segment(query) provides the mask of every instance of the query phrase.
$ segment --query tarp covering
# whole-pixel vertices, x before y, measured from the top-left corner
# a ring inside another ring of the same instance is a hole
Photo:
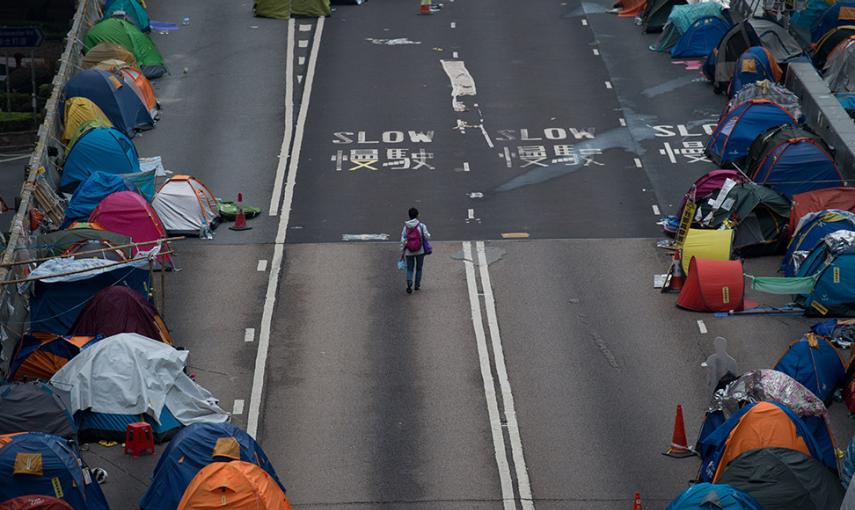
[[[67,404],[62,395],[53,388],[42,382],[14,382],[0,386],[0,435],[22,432],[40,432],[56,435],[68,439],[74,439],[76,432],[74,421]]]
[[[104,289],[98,292],[82,311],[71,330],[71,334],[77,336],[87,336],[102,335],[106,337],[122,333],[136,333],[171,345],[173,341],[165,325],[153,305],[136,292],[125,287],[113,286]]]
[[[200,230],[215,228],[219,220],[216,197],[204,184],[192,176],[176,175],[165,182],[158,191],[152,203],[154,209],[160,218],[167,232],[171,234],[200,235]]]
[[[291,507],[283,491],[265,471],[254,464],[241,461],[211,463],[199,471],[188,486],[179,503],[177,510],[200,510],[225,506],[231,510],[291,510]]]
[[[291,16],[302,17],[322,17],[329,16],[331,12],[330,0],[291,0]]]
[[[280,19],[288,19],[291,15],[291,0],[255,0],[254,5],[254,12],[256,16]]]
[[[730,259],[731,255],[731,244],[733,235],[733,231],[729,229],[714,230],[702,229],[689,229],[683,245],[681,259],[682,266],[685,274],[689,272],[691,259],[695,258],[707,260],[712,260],[725,261]]]
[[[155,45],[147,35],[143,33],[133,24],[127,21],[114,18],[110,18],[99,22],[88,31],[84,39],[84,45],[87,51],[102,42],[110,42],[118,44],[132,52],[146,77],[150,79],[162,76],[166,71],[163,59]]]
[[[834,210],[826,210],[806,214],[800,220],[796,231],[791,238],[780,269],[785,275],[790,276],[796,275],[801,264],[815,247],[819,245],[828,234],[839,231],[855,231],[855,214],[848,211]]]
[[[129,415],[146,413],[157,420],[166,405],[176,419],[185,425],[198,422],[220,422],[228,420],[228,414],[219,407],[211,394],[192,380],[184,372],[189,351],[180,351],[167,344],[133,333],[124,333],[103,339],[80,353],[54,375],[50,380],[53,385],[69,393],[69,399],[72,412],[87,410],[98,413]]]
[[[754,498],[746,493],[728,485],[722,484],[699,483],[692,485],[667,506],[666,510],[697,510],[701,509],[718,510],[764,510]]]
[[[744,403],[749,403],[774,400],[785,405],[801,417],[816,416],[823,418],[827,417],[827,409],[823,402],[811,391],[792,377],[780,371],[768,369],[761,369],[747,372],[728,385],[717,400],[721,404],[721,408],[729,415],[737,412]]]
[[[126,84],[122,76],[98,69],[89,69],[78,73],[67,82],[63,89],[63,93],[66,98],[77,97],[84,97],[89,99],[99,107],[114,126],[128,136],[133,136],[136,129],[144,129],[152,127],[154,122],[146,106],[132,88]]]
[[[692,257],[685,286],[681,291],[676,303],[678,307],[701,312],[714,312],[735,310],[739,311],[744,308],[743,296],[744,290],[744,284],[742,272],[742,264],[740,260],[704,260]]]
[[[813,48],[812,59],[816,67],[820,69],[825,67],[828,57],[839,44],[844,41],[855,35],[855,23],[834,28],[821,37],[815,44]]]
[[[747,101],[754,99],[768,99],[783,108],[795,119],[801,119],[803,116],[800,106],[800,101],[797,96],[782,85],[765,80],[755,82],[746,84],[740,89],[736,93],[728,104],[728,111],[737,106]]]
[[[717,169],[709,172],[698,178],[684,196],[681,203],[677,216],[678,218],[682,217],[683,211],[687,200],[692,199],[696,202],[721,189],[728,178],[736,183],[746,182],[749,180],[741,171],[730,169]]]
[[[100,488],[91,476],[84,476],[84,470],[89,470],[63,438],[36,432],[7,436],[0,436],[0,501],[20,496],[34,494],[45,494],[59,497],[69,504],[76,510],[108,510],[108,505]]]
[[[238,460],[256,464],[269,474],[284,492],[285,489],[268,458],[256,441],[244,431],[229,423],[197,423],[184,428],[173,437],[161,455],[152,477],[152,481],[139,504],[140,510],[155,510],[176,508],[187,487],[200,470],[212,462],[227,462]]]
[[[826,61],[824,76],[830,90],[834,93],[849,92],[855,92],[855,38],[851,37],[839,43],[831,53]]]
[[[801,452],[786,448],[775,447],[750,450],[742,454],[727,466],[718,481],[742,490],[754,497],[764,509],[787,510],[827,510],[840,508],[843,498],[843,490],[835,475],[819,462]]]

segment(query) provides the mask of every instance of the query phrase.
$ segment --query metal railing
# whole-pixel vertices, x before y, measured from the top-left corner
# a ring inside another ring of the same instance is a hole
[[[31,215],[63,209],[61,201],[55,193],[59,176],[57,165],[64,154],[65,147],[61,141],[63,127],[61,107],[63,108],[62,91],[69,78],[75,74],[80,67],[83,51],[83,38],[88,29],[99,20],[101,13],[97,0],[79,0],[58,69],[52,83],[52,91],[45,108],[45,118],[38,131],[38,140],[29,161],[27,176],[22,186],[19,205],[12,222],[5,250],[0,261],[0,282],[22,279],[33,269],[27,265],[10,265],[16,261],[34,258],[31,253],[33,237],[41,229],[59,226],[52,223],[48,214],[35,231],[31,228]],[[12,352],[20,336],[24,334],[29,312],[28,303],[29,284],[12,284],[3,286],[0,290],[0,379],[7,375]]]

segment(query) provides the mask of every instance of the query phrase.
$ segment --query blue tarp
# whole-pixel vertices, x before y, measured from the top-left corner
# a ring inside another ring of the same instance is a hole
[[[112,174],[123,174],[140,172],[140,168],[137,150],[132,142],[124,134],[112,128],[98,128],[87,131],[77,142],[67,156],[60,181],[60,189],[65,192],[73,192],[81,182],[85,181],[90,175],[96,172],[102,172]]]
[[[730,28],[730,24],[723,19],[717,16],[706,16],[695,21],[681,36],[675,45],[671,48],[670,53],[673,58],[703,57],[708,55],[717,45]]]
[[[146,32],[150,30],[150,22],[149,17],[145,9],[135,0],[112,0],[104,10],[104,15],[102,19],[112,17],[113,13],[117,11],[124,11],[126,17],[139,28],[141,32]]]
[[[834,392],[845,376],[845,368],[842,361],[835,348],[828,341],[817,337],[813,347],[807,336],[802,338],[798,341],[793,343],[787,350],[775,366],[774,369],[784,373],[796,380],[810,390],[819,398],[828,404]]]
[[[761,163],[754,176],[754,181],[770,187],[779,193],[790,198],[796,194],[826,188],[844,186],[843,178],[838,169],[832,156],[822,147],[812,139],[804,137],[786,141],[780,144],[771,151]]]
[[[40,433],[27,433],[11,437],[11,442],[0,447],[0,502],[19,496],[34,494],[42,494],[60,498],[69,504],[76,510],[108,510],[108,505],[98,484],[93,479],[84,477],[82,469],[78,463],[78,457],[65,440],[58,436]],[[14,474],[18,454],[40,454],[42,474]]]
[[[692,485],[672,502],[668,506],[666,510],[696,510],[708,508],[712,510],[764,510],[752,496],[729,485],[723,484],[700,483]]]
[[[199,471],[212,462],[227,462],[233,460],[240,460],[253,463],[265,470],[279,485],[284,492],[285,488],[279,479],[272,465],[259,445],[244,431],[229,423],[195,423],[183,429],[173,437],[161,456],[154,471],[152,482],[139,504],[140,510],[170,510],[176,508],[186,488]],[[233,446],[236,441],[239,451],[239,459],[230,456],[216,455],[216,448],[219,440],[229,441]]]
[[[715,162],[722,164],[739,161],[746,156],[750,145],[758,135],[770,128],[784,124],[796,125],[796,121],[792,118],[788,112],[778,105],[767,100],[751,100],[737,106],[723,116],[708,142],[705,150]]]
[[[133,136],[135,130],[152,127],[154,122],[146,106],[132,88],[125,83],[122,77],[100,69],[91,69],[79,72],[68,81],[63,89],[65,98],[80,97],[88,98],[98,106],[117,129],[129,136]]]

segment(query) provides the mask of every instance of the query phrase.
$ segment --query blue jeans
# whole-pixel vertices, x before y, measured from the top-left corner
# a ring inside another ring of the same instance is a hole
[[[411,255],[406,256],[406,265],[407,263],[406,277],[408,285],[412,284],[413,280],[413,272],[415,266],[415,286],[420,286],[422,275],[422,271],[425,254],[411,256]]]

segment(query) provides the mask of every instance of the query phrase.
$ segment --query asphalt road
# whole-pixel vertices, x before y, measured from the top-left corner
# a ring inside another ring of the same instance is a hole
[[[297,508],[498,508],[627,509],[639,490],[648,509],[664,508],[697,472],[697,460],[673,460],[660,455],[670,442],[675,404],[683,405],[692,441],[708,399],[700,364],[712,351],[712,337],[724,335],[742,370],[768,367],[811,323],[799,317],[716,317],[677,310],[673,296],[652,289],[653,274],[665,272],[669,259],[656,249],[658,212],[669,213],[694,178],[713,168],[695,150],[724,104],[699,77],[695,62],[676,63],[645,48],[655,40],[624,19],[604,13],[609,3],[532,1],[508,10],[486,0],[447,1],[439,15],[417,16],[417,2],[373,0],[360,7],[342,6],[325,22],[297,19],[293,28],[294,45],[288,47],[288,22],[252,18],[249,2],[200,0],[177,3],[150,0],[152,17],[166,22],[191,17],[191,24],[167,35],[154,34],[172,73],[154,84],[165,110],[157,128],[136,140],[142,155],[162,155],[167,169],[197,175],[221,197],[241,192],[266,211],[246,233],[219,229],[214,240],[178,243],[180,271],[166,276],[166,319],[178,344],[189,348],[196,379],[216,394],[243,427],[261,389],[257,433]],[[408,296],[396,264],[401,223],[409,206],[419,207],[434,236],[435,253],[427,259],[423,290]],[[115,449],[92,445],[86,458],[112,472],[105,489],[114,509],[131,508],[144,490],[154,459],[129,460]],[[477,91],[452,103],[450,76],[461,77],[460,66],[447,75],[442,61],[462,61]],[[840,404],[831,409],[839,442],[845,443],[855,429]],[[283,203],[268,211],[276,175],[290,163]],[[745,271],[773,275],[775,259],[752,260]],[[290,160],[279,157],[289,115],[294,139]],[[293,77],[288,87],[288,51],[293,51]]]

